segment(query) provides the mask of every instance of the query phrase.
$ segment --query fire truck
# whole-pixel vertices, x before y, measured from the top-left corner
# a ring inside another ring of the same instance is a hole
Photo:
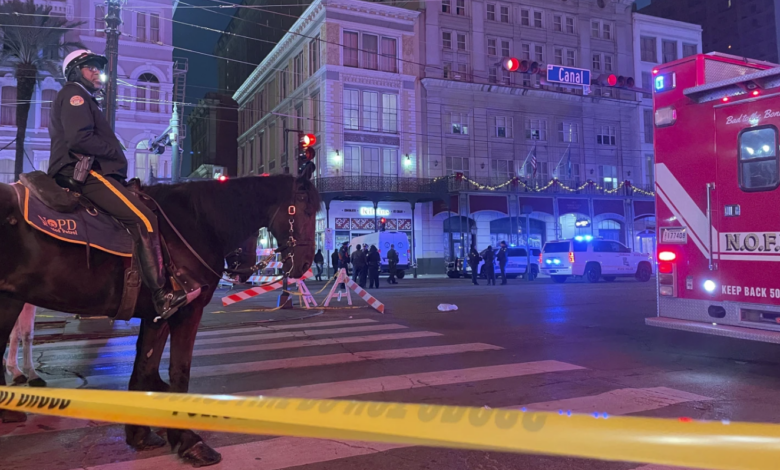
[[[648,325],[780,344],[780,65],[721,54],[712,53],[692,56],[659,66],[652,73],[655,137],[656,214],[658,253],[658,316],[645,319]]]

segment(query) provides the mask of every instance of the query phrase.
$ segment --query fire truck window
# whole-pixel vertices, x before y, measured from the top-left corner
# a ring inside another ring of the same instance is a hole
[[[779,171],[778,158],[777,130],[773,127],[767,127],[743,132],[740,137],[740,185],[743,189],[752,191],[771,190],[777,188],[779,179],[778,175]]]

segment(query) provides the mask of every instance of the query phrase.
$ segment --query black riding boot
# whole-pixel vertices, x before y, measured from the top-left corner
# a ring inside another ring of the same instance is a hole
[[[175,313],[178,309],[186,304],[187,298],[185,291],[175,291],[166,285],[167,281],[163,258],[160,244],[159,235],[155,233],[151,234],[139,229],[135,242],[135,254],[139,264],[142,281],[153,293],[153,300],[156,311],[159,316],[166,319]]]

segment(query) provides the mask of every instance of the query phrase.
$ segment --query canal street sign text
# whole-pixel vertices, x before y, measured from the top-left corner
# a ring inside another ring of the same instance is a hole
[[[589,86],[591,82],[591,74],[590,70],[547,64],[547,81],[549,82],[560,83],[570,85]]]

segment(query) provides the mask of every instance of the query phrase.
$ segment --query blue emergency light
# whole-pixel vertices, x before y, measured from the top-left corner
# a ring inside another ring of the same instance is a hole
[[[658,93],[669,91],[676,87],[676,73],[670,72],[671,73],[660,74],[655,76],[653,83],[655,92]]]

